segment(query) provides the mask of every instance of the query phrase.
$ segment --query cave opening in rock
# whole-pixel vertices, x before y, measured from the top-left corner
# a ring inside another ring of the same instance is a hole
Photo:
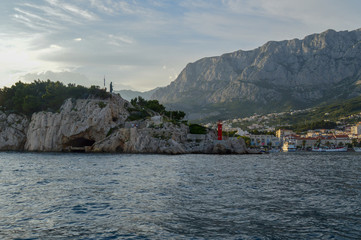
[[[67,144],[67,146],[74,147],[79,147],[92,146],[95,142],[94,140],[83,138],[75,138],[77,139],[70,140]]]

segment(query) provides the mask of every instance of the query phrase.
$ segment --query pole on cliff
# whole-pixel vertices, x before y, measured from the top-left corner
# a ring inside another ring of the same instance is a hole
[[[219,120],[217,125],[218,129],[218,140],[222,140],[222,122]]]

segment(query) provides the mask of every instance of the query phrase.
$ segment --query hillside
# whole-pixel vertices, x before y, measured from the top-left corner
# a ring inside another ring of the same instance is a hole
[[[187,112],[190,119],[223,119],[246,116],[255,113],[263,113],[285,111],[292,109],[301,109],[316,106],[323,103],[329,103],[361,95],[361,29],[356,30],[337,32],[332,29],[319,34],[310,35],[301,40],[297,39],[277,42],[271,41],[256,49],[249,51],[238,51],[215,57],[204,58],[187,65],[175,81],[166,87],[158,89],[151,97],[164,104]]]
[[[260,115],[254,115],[251,117],[232,119],[226,121],[234,127],[238,127],[245,129],[256,124],[258,125],[257,130],[266,131],[269,127],[280,128],[290,128],[296,131],[300,132],[311,129],[324,128],[330,127],[334,129],[336,125],[342,126],[349,125],[353,125],[361,121],[361,96],[349,99],[330,104],[308,109]]]
[[[342,119],[349,123],[355,123],[361,120],[359,117],[349,117],[355,115],[359,115],[361,112],[361,96],[350,99],[341,101],[327,105],[320,106],[312,109],[310,111],[306,111],[294,114],[286,114],[280,117],[278,121],[283,123],[292,124],[300,124],[310,122],[315,122],[324,120],[336,122]]]

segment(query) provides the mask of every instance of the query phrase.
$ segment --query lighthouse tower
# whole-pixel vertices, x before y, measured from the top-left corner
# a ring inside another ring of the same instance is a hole
[[[222,140],[222,122],[219,120],[217,125],[218,129],[218,140]]]

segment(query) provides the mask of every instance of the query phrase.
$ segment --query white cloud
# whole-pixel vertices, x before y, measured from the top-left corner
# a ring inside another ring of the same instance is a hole
[[[24,10],[19,8],[14,8],[14,10],[24,16],[24,15],[28,17],[30,17],[27,19],[28,21],[31,17],[32,21],[38,21],[44,24],[45,23],[49,24],[45,26],[50,26],[56,24],[52,21],[35,14]]]
[[[134,14],[145,13],[145,9],[141,6],[145,3],[140,3],[140,4],[135,1],[131,1],[117,0],[118,1],[110,0],[106,1],[100,0],[90,0],[91,6],[104,13],[109,14],[107,15],[126,14],[132,15]]]
[[[19,77],[29,72],[38,72],[45,71],[49,69],[57,70],[62,67],[60,65],[49,62],[42,61],[39,57],[39,53],[47,54],[56,52],[61,50],[62,48],[55,44],[50,45],[49,47],[42,50],[42,52],[31,50],[32,42],[37,40],[40,36],[36,35],[32,36],[31,35],[27,35],[16,37],[9,35],[1,35],[2,40],[0,43],[0,65],[2,66],[2,70],[0,73],[0,87],[6,85],[10,82],[14,83],[15,81],[19,80]]]
[[[103,12],[110,15],[114,13],[114,9],[110,6],[106,5],[106,2],[102,0],[90,0],[91,6],[101,11],[102,12]]]
[[[68,3],[64,1],[52,0],[46,0],[49,4],[56,8],[63,9],[63,10],[72,14],[75,16],[79,17],[79,16],[84,18],[88,20],[97,20],[98,18],[95,14],[89,11],[85,10],[82,9],[74,5],[68,4]]]
[[[323,30],[328,27],[333,28],[339,28],[340,25],[343,28],[352,22],[354,26],[356,25],[355,20],[359,19],[359,12],[356,10],[361,6],[360,2],[352,0],[344,1],[342,5],[338,0],[305,0],[301,1],[293,0],[223,0],[223,2],[230,12],[269,19],[271,23],[275,23],[275,20],[287,22],[291,28],[292,26],[292,22],[298,22],[299,24],[303,24],[309,27],[317,27]],[[354,7],[351,5],[357,5]],[[353,29],[358,27],[353,27]]]
[[[66,84],[71,83],[76,83],[80,85],[89,85],[89,79],[83,74],[74,72],[66,71],[52,72],[54,71],[43,71],[45,72],[32,73],[28,73],[24,75],[19,77],[19,80],[26,82],[31,82],[34,80],[40,80],[45,81],[49,79],[53,81],[60,81],[66,83]]]
[[[108,35],[109,39],[109,44],[117,46],[120,46],[125,43],[126,44],[133,44],[133,40],[125,36],[118,36],[120,35],[116,36],[111,34]]]
[[[332,28],[338,30],[352,30],[360,27],[361,16],[358,12],[361,6],[361,2],[356,0],[339,1],[333,0],[228,0],[216,1],[198,0],[166,1],[146,0],[142,1],[114,0],[45,0],[31,1],[7,1],[0,10],[0,46],[1,84],[9,83],[8,78],[15,82],[19,76],[31,72],[62,72],[66,69],[87,75],[89,82],[97,82],[105,73],[116,84],[126,84],[142,90],[165,85],[175,78],[188,62],[196,61],[200,58],[243,49],[244,50],[256,48],[269,40],[279,40],[295,38],[302,38],[306,35]]]
[[[51,7],[42,5],[38,5],[26,3],[22,5],[30,9],[39,10],[44,14],[44,15],[53,19],[54,20],[59,20],[68,22],[73,23],[78,23],[74,18],[56,8]]]
[[[50,47],[52,49],[60,50],[63,48],[60,46],[55,44],[51,44]]]

